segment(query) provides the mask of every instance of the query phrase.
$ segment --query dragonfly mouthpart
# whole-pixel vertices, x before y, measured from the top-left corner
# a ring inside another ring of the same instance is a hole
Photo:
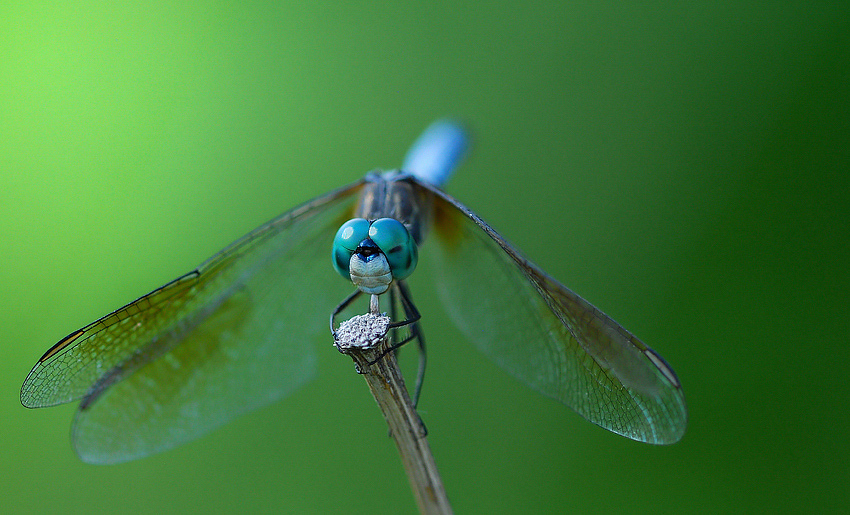
[[[377,295],[384,293],[389,287],[393,279],[391,268],[385,255],[371,239],[367,238],[361,242],[349,260],[349,273],[351,280],[359,290],[365,293]]]

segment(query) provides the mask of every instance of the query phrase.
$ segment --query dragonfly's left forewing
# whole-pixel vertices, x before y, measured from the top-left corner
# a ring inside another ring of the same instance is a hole
[[[658,444],[673,443],[683,436],[687,418],[684,397],[678,379],[663,359],[609,317],[555,280],[529,261],[479,217],[455,199],[440,190],[420,183],[421,187],[432,190],[435,198],[434,235],[423,246],[423,253],[435,261],[436,285],[449,315],[462,331],[488,356],[513,375],[539,391],[564,403],[592,422],[632,439]]]

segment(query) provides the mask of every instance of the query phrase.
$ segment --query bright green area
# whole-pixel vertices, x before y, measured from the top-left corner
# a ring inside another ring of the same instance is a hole
[[[209,436],[166,454],[114,467],[85,466],[74,457],[67,436],[74,406],[31,411],[19,406],[18,388],[37,357],[62,336],[193,267],[237,237],[279,212],[379,167],[396,167],[416,134],[435,118],[451,114],[469,122],[475,137],[474,152],[447,187],[549,272],[615,318],[662,354],[679,373],[689,402],[690,426],[682,443],[663,448],[633,443],[602,430],[521,385],[484,358],[449,325],[427,283],[413,282],[430,348],[430,362],[421,409],[451,499],[458,513],[610,513],[828,512],[848,510],[850,495],[848,264],[850,260],[850,32],[842,3],[785,2],[779,7],[758,2],[468,3],[381,2],[304,4],[269,2],[146,4],[5,2],[0,8],[0,365],[0,507],[7,513],[369,512],[375,502],[387,513],[412,513],[416,509],[384,421],[349,361],[321,340],[318,378],[284,401],[235,421]]]

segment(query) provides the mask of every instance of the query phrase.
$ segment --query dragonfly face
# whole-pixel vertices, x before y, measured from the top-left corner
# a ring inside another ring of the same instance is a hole
[[[361,218],[355,218],[343,224],[337,232],[332,249],[333,264],[337,271],[346,279],[350,279],[359,290],[368,294],[381,294],[387,291],[393,279],[400,280],[412,275],[418,261],[418,249],[416,243],[402,223],[392,218],[382,218],[371,221]]]
[[[27,407],[43,407],[81,399],[72,429],[74,448],[84,461],[108,464],[146,456],[192,440],[241,414],[280,399],[312,377],[316,366],[312,343],[323,331],[322,319],[350,293],[351,283],[339,280],[327,265],[327,245],[335,233],[331,260],[336,271],[366,293],[389,293],[407,317],[418,314],[405,284],[420,258],[434,262],[432,280],[448,317],[484,354],[525,384],[569,406],[591,422],[632,439],[658,444],[676,443],[684,433],[687,415],[681,384],[665,360],[620,325],[537,267],[472,211],[440,189],[465,147],[463,132],[455,125],[442,122],[430,127],[409,154],[402,173],[375,174],[298,206],[242,237],[192,271],[63,338],[39,359],[22,385],[21,402]],[[417,323],[410,330],[421,337]]]

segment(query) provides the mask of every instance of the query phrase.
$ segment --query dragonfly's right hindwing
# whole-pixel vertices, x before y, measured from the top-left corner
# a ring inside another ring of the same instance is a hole
[[[279,399],[314,375],[314,338],[325,330],[324,317],[314,320],[317,313],[328,313],[351,288],[334,273],[330,263],[330,242],[339,224],[350,218],[361,181],[299,206],[244,236],[191,272],[70,335],[36,364],[22,387],[22,402],[28,406],[47,406],[83,397],[72,429],[74,445],[83,460],[98,463],[120,462],[165,450],[202,435],[236,416]]]

